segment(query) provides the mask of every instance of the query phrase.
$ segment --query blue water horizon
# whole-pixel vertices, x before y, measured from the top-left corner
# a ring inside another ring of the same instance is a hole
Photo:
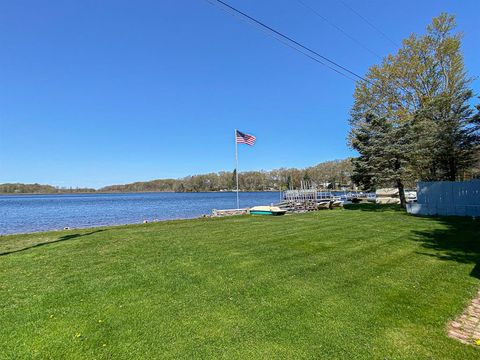
[[[146,192],[144,193],[97,193],[67,194],[22,194],[0,195],[0,235],[37,232],[55,230],[61,230],[65,228],[85,228],[140,223],[144,221],[155,221],[194,218],[210,214],[213,209],[229,209],[236,208],[236,192],[208,192],[186,193],[164,192]],[[280,192],[240,192],[240,207],[249,207],[259,205],[268,205],[278,202],[280,198]]]

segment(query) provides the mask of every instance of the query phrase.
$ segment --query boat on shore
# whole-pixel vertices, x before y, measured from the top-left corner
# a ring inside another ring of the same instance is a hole
[[[331,202],[329,201],[322,201],[318,203],[317,204],[317,210],[325,209],[329,209],[330,207]]]
[[[255,206],[251,208],[250,207],[249,213],[255,215],[271,215],[275,216],[284,215],[287,211],[286,209],[282,209],[278,207],[274,206]]]

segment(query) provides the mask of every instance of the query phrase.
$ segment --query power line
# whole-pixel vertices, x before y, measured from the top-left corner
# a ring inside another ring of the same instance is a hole
[[[387,94],[381,86],[359,75],[343,66],[294,40],[286,35],[255,19],[247,14],[220,0],[205,0],[212,5],[216,6],[220,4],[219,8],[240,19],[246,21],[250,24],[254,24],[261,30],[275,39],[315,61],[325,66],[339,74],[355,82],[358,81],[334,67],[318,59],[318,57],[361,80],[370,85],[379,89],[383,94]],[[387,106],[381,103],[376,106],[381,106],[388,110]]]
[[[376,26],[366,18],[350,6],[344,1],[340,0],[341,3],[352,12],[360,18],[365,22],[372,28],[380,34],[391,43],[397,47],[401,47],[400,46],[397,42],[393,40],[382,31]]]
[[[270,33],[269,32],[268,34],[266,30],[260,28],[260,30],[287,46],[296,51],[306,56],[312,60],[317,62],[323,65],[342,76],[346,78],[355,82],[356,82],[356,79],[344,73],[324,62],[313,56],[309,53],[305,51],[302,51],[302,49],[294,46],[290,43],[282,38],[276,36]]]
[[[338,69],[340,69],[356,78],[373,85],[370,81],[332,60],[305,46],[293,39],[258,20],[239,10],[221,0],[207,0],[211,5],[216,5],[220,4],[222,10],[230,10],[229,13],[234,15],[238,15],[259,27],[274,37],[274,38],[301,53],[307,56],[311,59],[350,79],[356,81],[341,71]],[[325,61],[325,62],[318,59],[319,58]]]
[[[230,10],[229,8],[221,7],[221,9],[240,20],[252,25],[264,33],[294,50],[306,56],[312,60],[323,65],[342,76],[346,78],[355,82],[357,80],[352,77],[340,71],[334,67],[320,60],[311,53],[293,44],[288,40],[287,40],[282,37],[278,36],[273,32],[266,28],[262,26],[258,26],[258,24],[254,22],[250,21],[250,19],[238,14],[238,13]],[[211,0],[206,0],[214,6],[218,4],[213,4]]]
[[[302,0],[295,0],[304,7],[309,10],[321,19],[337,30],[368,52],[373,55],[380,59],[382,59],[382,58],[379,54],[372,50],[355,38],[348,33],[340,27],[321,14],[321,13],[307,3]]]

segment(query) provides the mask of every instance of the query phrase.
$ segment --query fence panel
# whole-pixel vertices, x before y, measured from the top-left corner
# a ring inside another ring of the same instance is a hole
[[[419,182],[417,185],[417,203],[407,204],[407,210],[409,213],[421,215],[442,215],[471,216],[480,216],[480,179],[461,182],[440,181],[434,182]]]

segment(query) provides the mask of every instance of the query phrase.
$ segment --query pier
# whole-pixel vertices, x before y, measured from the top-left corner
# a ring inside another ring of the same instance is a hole
[[[360,202],[375,201],[376,196],[375,193],[368,193],[360,191],[322,191],[315,189],[301,189],[299,190],[287,190],[282,192],[281,201],[276,206],[292,212],[311,211],[326,209],[343,206],[344,203],[351,203]]]

